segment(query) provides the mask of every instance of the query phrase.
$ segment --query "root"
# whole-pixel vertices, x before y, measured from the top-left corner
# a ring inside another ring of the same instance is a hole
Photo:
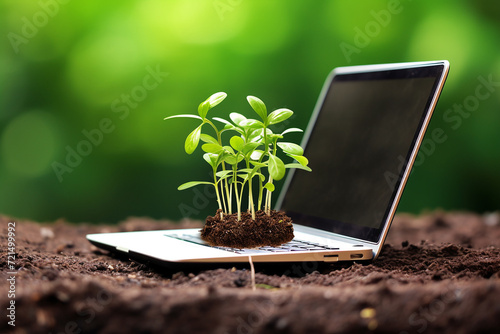
[[[252,290],[254,291],[256,290],[255,275],[255,270],[253,262],[251,256],[248,256],[250,265],[251,273],[251,278]]]

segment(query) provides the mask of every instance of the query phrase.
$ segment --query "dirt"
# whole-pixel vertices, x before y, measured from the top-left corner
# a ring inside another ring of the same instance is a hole
[[[63,221],[42,224],[0,216],[1,242],[0,265],[2,269],[0,302],[1,314],[0,333],[310,333],[340,333],[363,332],[398,333],[497,333],[500,327],[500,215],[496,213],[481,215],[459,212],[430,212],[420,216],[397,215],[380,257],[370,264],[352,263],[325,265],[309,262],[277,267],[256,267],[257,291],[252,291],[249,270],[245,268],[217,268],[198,270],[159,270],[118,257],[96,248],[85,240],[86,233],[194,227],[201,227],[203,223],[186,220],[178,223],[141,218],[131,218],[117,225],[70,224]],[[15,251],[14,270],[8,267],[8,222],[15,222]],[[13,300],[15,308],[15,327],[10,325],[9,312]]]
[[[292,220],[282,211],[271,210],[270,215],[267,215],[263,210],[258,210],[255,215],[255,219],[253,219],[251,213],[242,211],[240,221],[236,213],[225,215],[224,214],[222,220],[220,214],[220,208],[215,215],[207,217],[206,222],[201,232],[201,238],[213,246],[224,246],[238,249],[259,247],[264,246],[278,246],[292,240],[294,236]]]

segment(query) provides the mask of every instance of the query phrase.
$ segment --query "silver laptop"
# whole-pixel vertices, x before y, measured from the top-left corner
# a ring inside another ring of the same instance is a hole
[[[308,157],[313,173],[297,170],[289,172],[277,201],[276,209],[285,211],[293,219],[295,239],[279,247],[263,247],[252,249],[239,249],[210,246],[200,240],[200,229],[187,229],[91,234],[86,238],[97,247],[124,254],[134,260],[143,261],[170,266],[183,263],[229,263],[248,262],[250,255],[253,262],[293,262],[310,261],[317,262],[362,261],[376,259],[380,252],[388,231],[420,145],[448,73],[449,65],[447,61],[422,62],[344,67],[334,69],[327,78],[303,138],[304,155]]]

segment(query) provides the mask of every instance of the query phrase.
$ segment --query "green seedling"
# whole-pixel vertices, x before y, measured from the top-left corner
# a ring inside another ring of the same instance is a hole
[[[183,118],[193,118],[202,121],[187,137],[184,146],[186,153],[192,154],[202,141],[201,149],[204,153],[203,158],[212,168],[213,181],[191,181],[178,186],[179,191],[203,184],[208,184],[214,186],[222,220],[225,214],[231,214],[235,203],[237,218],[241,221],[241,214],[244,188],[248,189],[248,209],[255,221],[255,212],[263,208],[268,216],[271,212],[271,202],[272,194],[275,190],[274,181],[280,181],[285,175],[286,169],[296,168],[311,171],[308,165],[308,159],[304,157],[302,147],[294,143],[282,141],[285,135],[292,132],[303,132],[297,128],[289,128],[279,134],[272,131],[271,127],[288,119],[294,114],[291,110],[284,108],[278,109],[268,113],[265,105],[258,97],[248,96],[247,101],[260,119],[247,118],[243,115],[235,112],[229,114],[230,121],[219,117],[207,118],[208,112],[223,101],[228,96],[223,91],[212,95],[198,106],[198,115],[184,114],[167,117],[164,119]],[[278,148],[296,162],[286,164],[277,156]],[[254,194],[254,179],[257,179],[258,191]],[[205,128],[212,129],[212,135],[205,132]],[[263,198],[264,188],[267,196]],[[224,142],[223,135],[229,141]],[[253,199],[257,195],[257,204]]]

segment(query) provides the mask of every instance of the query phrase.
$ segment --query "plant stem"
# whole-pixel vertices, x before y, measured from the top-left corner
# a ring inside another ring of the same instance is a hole
[[[239,205],[238,212],[239,216],[238,220],[240,220],[241,212],[241,206],[242,196],[243,198],[244,185],[246,181],[245,181],[243,182],[242,182],[240,190],[239,199],[240,199],[239,201]]]
[[[262,203],[263,191],[263,186],[261,178],[259,176],[259,190],[258,203],[257,210],[261,210]]]
[[[267,189],[266,190],[266,196],[264,209],[267,215],[270,216],[271,206],[271,196],[272,192]],[[268,183],[272,183],[273,181],[272,177],[270,175],[269,178]]]
[[[269,148],[268,142],[267,139],[267,127],[265,123],[264,124],[263,132],[264,140],[264,151],[259,160],[259,162],[262,162],[263,158],[268,154]],[[260,177],[259,178],[259,187],[258,206],[258,210],[260,210],[262,205],[263,193],[263,189],[264,189],[262,181]],[[264,204],[264,210],[266,213],[266,206],[267,198],[266,196],[266,201]]]
[[[220,184],[221,189],[220,189],[224,211],[226,213],[228,213],[226,201],[226,196],[224,194],[223,181],[221,185]]]
[[[233,212],[233,184],[230,184],[229,187],[229,193],[226,188],[226,193],[229,195],[227,195],[227,199],[229,203],[229,214],[232,214]],[[226,179],[226,186],[227,188],[227,177]]]
[[[237,166],[235,165],[233,169],[233,181],[234,191],[236,199],[237,209],[237,221],[240,221],[241,219],[241,201],[239,197],[237,185],[238,182],[237,177]]]
[[[225,194],[227,198],[227,210],[229,211],[225,211],[229,214],[233,213],[232,212],[232,203],[231,194],[232,189],[231,187],[231,192],[229,188],[228,187],[228,182],[226,177],[223,182],[224,184],[225,190]],[[225,164],[226,163],[222,162],[222,168],[225,172]]]
[[[205,122],[212,126],[213,129],[215,130],[219,144],[222,146],[221,143],[221,134],[218,130],[216,126],[207,118],[205,118],[204,121]]]
[[[266,212],[268,216],[270,216],[271,206],[271,200],[272,192],[267,189],[266,195],[265,212]],[[273,143],[273,155],[276,155],[277,147],[277,138]],[[271,183],[272,185],[273,179],[271,175],[270,174],[268,183]]]
[[[256,290],[255,277],[255,270],[253,262],[251,256],[248,256],[250,265],[251,280],[252,286],[252,290],[254,291]]]
[[[223,180],[220,186],[221,188],[220,190],[223,204],[224,208],[224,213],[228,213],[226,201],[226,195],[224,193],[224,182]],[[224,168],[223,169],[224,171]]]
[[[252,216],[252,220],[255,220],[255,211],[253,199],[252,188],[252,181],[250,178],[249,183],[249,205],[251,212]]]
[[[252,178],[250,178],[250,174],[249,173],[248,185],[249,193],[249,197],[248,208],[252,215],[252,220],[255,220],[255,211],[253,199],[252,186]],[[246,159],[246,163],[247,169],[250,169],[250,160],[249,155]]]
[[[218,184],[216,174],[215,175],[216,170],[214,170],[214,185],[216,193],[217,199],[219,205],[219,209],[221,209],[220,215],[221,221],[223,218],[223,213],[221,203],[220,196],[218,188]]]
[[[237,184],[235,182],[235,193],[237,205],[237,221],[240,221],[241,219],[241,202],[240,198],[238,194],[237,188]]]

